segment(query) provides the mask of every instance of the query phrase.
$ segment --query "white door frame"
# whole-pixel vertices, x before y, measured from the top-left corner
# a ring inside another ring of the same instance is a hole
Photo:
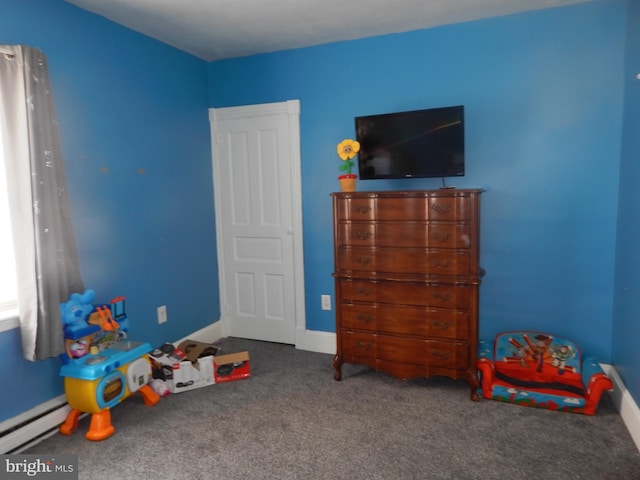
[[[300,110],[300,100],[291,100],[283,102],[225,108],[225,116],[236,114],[241,117],[281,114],[287,114],[289,121],[289,129],[291,164],[291,186],[293,223],[292,228],[293,232],[294,282],[296,348],[307,349],[306,332],[305,298],[304,291],[304,267],[302,213],[301,169],[299,122]],[[223,305],[227,305],[226,274],[224,267],[221,206],[224,200],[220,196],[221,189],[219,183],[221,177],[218,164],[215,160],[216,138],[212,138],[212,154],[214,197],[214,208],[216,220],[216,231],[220,295],[222,336],[227,336],[229,320]],[[209,117],[212,131],[217,133],[215,112],[220,109],[209,108]]]

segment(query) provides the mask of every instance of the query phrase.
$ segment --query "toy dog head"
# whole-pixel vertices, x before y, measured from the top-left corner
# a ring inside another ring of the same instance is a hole
[[[61,320],[65,328],[69,327],[74,328],[88,326],[86,319],[93,310],[92,302],[95,297],[95,291],[88,289],[82,294],[76,293],[72,293],[69,300],[60,304],[60,308]]]

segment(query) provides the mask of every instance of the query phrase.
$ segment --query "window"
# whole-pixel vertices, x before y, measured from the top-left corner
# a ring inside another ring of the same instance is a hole
[[[16,325],[15,320],[8,322],[5,320],[17,318],[17,290],[16,271],[14,257],[14,251],[9,214],[7,187],[4,162],[4,151],[2,143],[2,135],[0,135],[0,264],[2,267],[0,269],[0,332],[5,328],[12,328]],[[2,119],[0,115],[0,131],[2,131]]]

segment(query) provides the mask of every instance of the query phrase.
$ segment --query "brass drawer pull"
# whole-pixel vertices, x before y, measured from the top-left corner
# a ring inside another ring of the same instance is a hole
[[[356,344],[357,347],[366,351],[368,351],[372,348],[372,344],[370,343],[365,343],[361,341],[357,341]]]
[[[371,289],[368,288],[358,287],[355,289],[356,294],[363,296],[367,296],[371,294]]]
[[[372,320],[372,316],[369,314],[357,314],[356,319],[360,321],[360,322],[367,323],[371,321]]]
[[[438,241],[441,242],[449,242],[451,238],[451,234],[448,232],[439,232],[437,231],[433,233],[433,238]]]
[[[446,269],[444,268],[449,268],[452,266],[453,262],[450,260],[446,260],[442,261],[437,259],[432,260],[432,264],[435,268]]]
[[[361,214],[365,214],[371,211],[371,207],[367,205],[355,205],[354,208],[355,212]]]
[[[450,353],[448,352],[441,352],[437,350],[433,350],[432,353],[431,353],[433,357],[443,360],[447,360],[450,356]]]
[[[448,213],[452,211],[452,205],[434,203],[430,206],[430,209],[437,213],[442,214]]]
[[[446,330],[450,328],[453,324],[453,322],[449,321],[434,320],[431,325],[436,329],[442,330]]]
[[[359,240],[367,240],[371,238],[372,237],[372,233],[367,231],[355,231],[354,233],[354,237]]]
[[[373,261],[372,257],[356,257],[355,260],[355,262],[361,265],[367,265],[372,263]]]
[[[437,299],[438,300],[445,301],[445,302],[450,300],[452,296],[450,293],[447,293],[433,292],[433,298]]]

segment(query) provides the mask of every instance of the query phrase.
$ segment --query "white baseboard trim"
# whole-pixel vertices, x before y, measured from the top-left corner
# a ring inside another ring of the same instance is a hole
[[[602,368],[612,381],[614,388],[610,393],[615,404],[637,448],[640,452],[640,409],[627,389],[624,383],[613,366],[606,364],[601,364]]]
[[[222,321],[217,321],[197,331],[192,333],[181,339],[174,342],[176,346],[183,341],[188,339],[197,341],[205,343],[213,343],[220,339],[224,337],[223,332],[222,325]]]
[[[20,453],[31,446],[52,435],[58,433],[58,427],[66,418],[70,410],[65,394],[63,394],[18,415],[0,423],[0,453]]]
[[[296,348],[302,350],[335,355],[336,351],[336,333],[299,329],[296,331]]]
[[[295,346],[297,349],[334,355],[336,352],[336,333],[316,331],[301,329],[297,329],[296,334],[296,342]],[[206,343],[213,343],[226,336],[223,329],[222,321],[218,321],[190,334],[174,343],[174,346],[187,339],[199,341]]]

